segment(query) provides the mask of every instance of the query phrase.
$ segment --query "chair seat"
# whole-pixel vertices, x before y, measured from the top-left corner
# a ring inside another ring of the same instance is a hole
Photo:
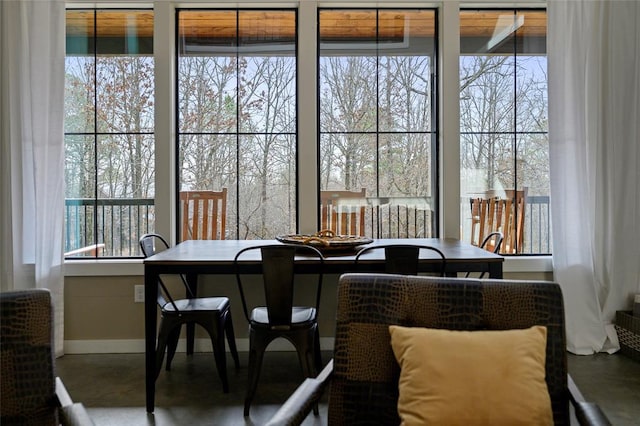
[[[316,309],[311,307],[293,307],[292,310],[291,323],[291,327],[294,328],[302,326],[307,326],[316,320]],[[257,307],[252,310],[250,317],[250,321],[254,326],[270,328],[267,309],[266,307]]]
[[[228,297],[205,297],[203,298],[183,299],[175,300],[175,303],[179,311],[183,312],[194,311],[222,311],[230,308],[230,302]],[[163,312],[168,313],[176,313],[174,306],[170,303],[166,303],[162,308]]]

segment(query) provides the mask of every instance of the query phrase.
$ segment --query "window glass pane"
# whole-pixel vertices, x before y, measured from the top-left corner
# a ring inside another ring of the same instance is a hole
[[[320,127],[322,132],[338,132],[342,131],[353,132],[376,131],[376,80],[371,76],[372,70],[376,69],[376,57],[351,56],[345,51],[346,56],[324,56],[322,50],[320,60]]]
[[[431,82],[434,53],[434,30],[435,20],[433,11],[418,11],[407,13],[400,11],[383,11],[379,13],[378,79],[379,131],[423,131],[432,129],[432,94]]]
[[[532,55],[527,55],[521,54],[517,60],[517,66],[515,79],[517,86],[517,92],[519,96],[517,101],[516,116],[516,131],[521,132],[546,132],[548,128],[547,120],[548,116],[547,111],[548,104],[547,89],[547,63],[546,56]]]
[[[94,244],[95,240],[94,226],[95,222],[95,206],[96,202],[93,196],[95,192],[95,137],[91,135],[66,135],[65,140],[65,252]]]
[[[347,203],[365,207],[365,229],[357,229],[357,233],[373,237],[428,237],[435,234],[436,188],[436,133],[434,125],[436,98],[432,82],[435,78],[436,16],[432,9],[324,9],[319,12],[319,31],[320,53],[319,63],[320,107],[320,209],[321,227],[338,231],[340,224],[331,222],[331,209],[346,208]],[[357,194],[363,187],[366,193],[364,197]]]
[[[242,177],[239,182],[238,219],[241,225],[239,239],[257,239],[272,238],[278,235],[292,233],[296,226],[295,205],[296,172],[295,159],[295,135],[272,135],[252,134],[241,136],[240,141],[240,166],[239,173]]]
[[[243,58],[245,69],[239,87],[240,97],[239,114],[240,132],[247,133],[265,132],[270,133],[296,133],[296,104],[295,57],[280,57],[256,56]]]
[[[99,135],[97,142],[97,196],[99,230],[97,242],[104,244],[123,256],[133,256],[139,252],[138,240],[150,227],[153,222],[153,210],[149,208],[154,196],[154,152],[153,135],[133,134],[114,134],[112,135]]]
[[[549,209],[549,167],[547,106],[546,11],[484,10],[479,11],[463,10],[460,14],[460,66],[461,214],[462,238],[478,245],[490,231],[500,230],[506,236],[501,251],[506,254],[542,254],[551,252]]]
[[[153,105],[154,101],[154,62],[153,57],[129,56],[98,58],[97,62],[96,79],[97,83],[96,87],[97,95],[96,103],[98,132],[103,133],[153,133],[154,129]]]
[[[390,197],[405,197],[415,192],[417,188],[423,188],[429,185],[429,176],[422,171],[430,169],[431,154],[430,145],[431,134],[411,133],[400,134],[382,134],[379,139],[379,179],[380,192]]]
[[[363,187],[367,188],[367,194],[373,197],[376,193],[378,174],[376,164],[376,135],[365,133],[327,133],[321,135],[321,160],[324,167],[321,169],[322,175],[321,188],[328,190],[359,190]]]
[[[149,11],[129,10],[103,10],[97,12],[96,26],[95,33],[97,34],[96,41],[96,51],[99,56],[103,56],[111,54],[126,56],[145,55],[153,55],[153,12]]]
[[[65,172],[66,186],[65,229],[66,233],[65,250],[67,257],[93,257],[98,256],[123,257],[140,255],[137,242],[141,235],[154,229],[155,164],[154,159],[154,107],[153,12],[145,10],[67,10],[67,47],[65,93]]]
[[[179,59],[178,63],[179,93],[179,131],[183,133],[234,133],[237,129],[237,88],[238,62],[236,54],[238,40],[236,11],[179,11]]]
[[[257,239],[272,238],[278,234],[295,232],[296,226],[296,88],[296,13],[292,10],[180,10],[178,14],[178,73],[179,159],[178,174],[180,191],[221,191],[226,187],[225,238]],[[193,210],[179,208],[180,226],[184,229],[195,220]],[[191,237],[181,231],[182,239]]]
[[[66,11],[66,65],[65,88],[65,118],[64,127],[66,133],[81,133],[92,132],[95,126],[95,59],[93,54],[95,46],[94,27],[94,11]]]
[[[514,57],[506,55],[476,55],[472,56],[460,55],[460,84],[461,90],[460,111],[461,131],[468,132],[491,132],[497,134],[514,131],[515,99],[514,94]]]
[[[179,88],[179,120],[180,132],[187,133],[234,133],[237,126],[236,59],[227,57],[208,57],[188,56],[179,61]]]

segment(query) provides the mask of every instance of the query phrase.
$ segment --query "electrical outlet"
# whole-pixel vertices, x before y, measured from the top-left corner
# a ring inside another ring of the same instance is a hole
[[[139,303],[143,303],[145,299],[145,290],[144,285],[135,285],[134,288],[134,302]]]

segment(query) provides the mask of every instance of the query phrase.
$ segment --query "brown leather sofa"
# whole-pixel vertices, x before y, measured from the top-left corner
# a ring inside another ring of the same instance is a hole
[[[14,425],[68,425],[81,426],[94,424],[81,403],[73,403],[60,378],[55,376],[55,361],[52,347],[54,319],[50,292],[45,289],[34,289],[0,293],[0,422],[3,426]]]
[[[446,278],[372,274],[344,274],[339,280],[334,357],[316,378],[306,380],[270,420],[269,425],[298,425],[305,419],[314,403],[320,401],[325,389],[329,387],[327,416],[329,425],[399,425],[398,402],[400,368],[390,345],[389,325],[470,331],[520,329],[541,325],[547,328],[545,379],[551,402],[554,424],[559,425],[577,424],[608,425],[609,421],[597,405],[586,402],[567,373],[567,365],[563,297],[558,283],[535,281],[484,280],[465,278]]]

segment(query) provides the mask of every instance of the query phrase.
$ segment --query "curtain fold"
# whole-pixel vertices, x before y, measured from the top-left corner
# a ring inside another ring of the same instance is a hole
[[[3,291],[21,288],[43,287],[51,290],[55,307],[55,345],[57,355],[62,354],[64,338],[63,283],[64,139],[63,129],[64,111],[65,33],[65,6],[62,0],[5,0],[0,3],[0,14],[2,37],[1,117],[2,123],[2,207],[1,275]]]
[[[554,276],[563,289],[565,301],[568,350],[577,354],[589,354],[602,351],[615,352],[619,347],[613,324],[616,310],[630,310],[634,294],[640,293],[640,40],[640,3],[634,1],[600,0],[590,1],[568,0],[550,0],[548,4],[549,124]]]

